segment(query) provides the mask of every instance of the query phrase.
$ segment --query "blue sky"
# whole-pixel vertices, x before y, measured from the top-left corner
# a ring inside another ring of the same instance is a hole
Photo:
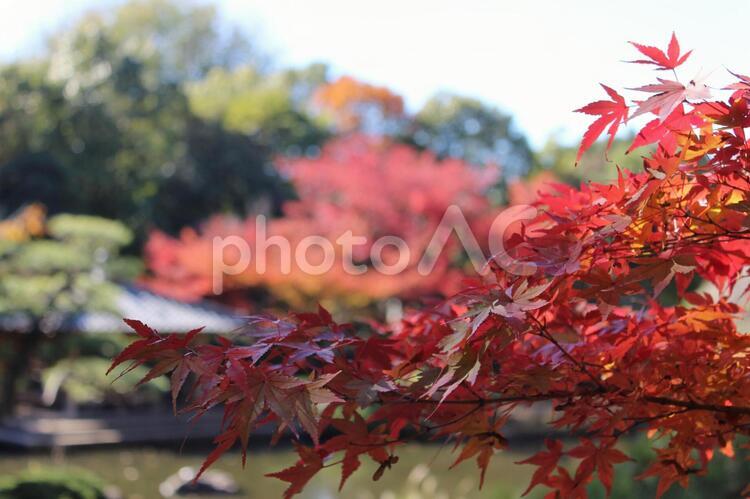
[[[446,90],[480,98],[514,114],[520,127],[538,147],[552,134],[565,142],[575,142],[590,120],[571,111],[603,95],[597,84],[604,81],[620,89],[650,82],[655,74],[641,66],[621,63],[637,55],[627,43],[628,39],[664,47],[674,29],[684,47],[696,49],[680,78],[689,79],[699,70],[713,71],[709,84],[722,85],[727,79],[725,68],[750,74],[746,32],[750,14],[750,3],[746,0],[724,0],[719,4],[695,0],[665,1],[497,1],[385,0],[365,2],[349,0],[217,0],[223,20],[239,24],[273,55],[279,65],[300,65],[315,61],[329,62],[335,74],[348,74],[379,84],[384,84],[405,96],[409,108],[414,110],[437,91]],[[110,0],[0,0],[0,58],[7,60],[38,50],[46,36],[91,7],[105,8],[116,3]]]

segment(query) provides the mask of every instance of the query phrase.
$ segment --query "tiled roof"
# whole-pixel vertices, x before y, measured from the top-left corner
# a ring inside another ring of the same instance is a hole
[[[240,327],[244,322],[243,317],[224,307],[206,301],[191,303],[175,300],[134,285],[124,286],[114,305],[116,312],[86,312],[66,317],[60,321],[58,326],[52,329],[68,332],[107,333],[130,331],[122,319],[129,318],[140,320],[160,332],[185,332],[198,327],[204,327],[204,331],[210,333],[228,333]],[[23,330],[28,321],[17,315],[0,316],[0,329],[9,330]]]

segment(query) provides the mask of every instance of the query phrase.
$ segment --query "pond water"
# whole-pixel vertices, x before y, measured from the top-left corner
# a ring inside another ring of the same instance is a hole
[[[399,461],[376,482],[371,481],[377,465],[366,457],[362,459],[362,465],[339,493],[340,466],[332,467],[323,471],[310,482],[299,498],[306,499],[350,498],[355,499],[392,499],[515,498],[520,497],[535,467],[512,463],[529,456],[533,451],[498,453],[488,469],[483,489],[478,491],[479,473],[474,460],[460,464],[452,470],[447,470],[456,458],[451,446],[425,445],[410,445],[399,450]],[[140,447],[72,450],[65,453],[0,453],[0,475],[9,474],[31,467],[53,466],[83,468],[89,470],[120,491],[124,499],[158,499],[160,483],[184,466],[199,467],[209,449],[185,449],[181,453],[177,444],[172,447]],[[258,448],[250,451],[246,468],[242,469],[239,453],[226,454],[212,468],[227,472],[235,479],[242,490],[240,497],[263,499],[281,497],[287,484],[276,479],[264,477],[266,473],[278,471],[293,464],[297,456],[290,447],[272,450]]]

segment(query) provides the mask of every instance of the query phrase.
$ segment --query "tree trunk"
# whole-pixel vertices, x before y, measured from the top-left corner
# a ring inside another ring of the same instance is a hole
[[[16,346],[3,374],[2,387],[2,392],[0,402],[0,417],[7,417],[14,413],[17,395],[18,381],[26,374],[33,355],[43,336],[42,332],[38,327],[34,327],[33,329],[26,333],[19,334],[15,342]]]

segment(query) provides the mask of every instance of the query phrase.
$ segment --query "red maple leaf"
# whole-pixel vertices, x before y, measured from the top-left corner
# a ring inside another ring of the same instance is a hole
[[[674,69],[685,62],[693,50],[680,55],[680,45],[673,31],[666,55],[662,50],[652,46],[648,46],[640,44],[634,42],[630,42],[637,50],[648,58],[629,62],[641,64],[650,64],[658,66],[657,70],[669,70]]]
[[[615,90],[603,84],[600,84],[611,98],[611,101],[602,100],[593,102],[574,111],[586,114],[600,116],[588,128],[584,135],[576,157],[576,163],[580,160],[584,152],[591,147],[600,135],[604,132],[605,128],[609,125],[607,132],[610,138],[608,142],[607,149],[611,147],[615,135],[620,125],[626,121],[628,116],[628,107],[623,97],[618,94]]]
[[[644,101],[639,103],[637,110],[632,115],[633,118],[648,112],[658,113],[659,121],[663,121],[685,100],[687,91],[685,86],[680,82],[658,78],[659,83],[646,85],[632,89],[656,94]]]
[[[750,92],[750,76],[740,74],[730,71],[731,74],[739,79],[739,81],[729,85],[724,88],[736,91],[731,98],[736,99],[741,96],[747,92]]]
[[[705,99],[711,96],[708,86],[703,83],[702,78],[697,78],[690,81],[687,86],[677,81],[667,80],[661,78],[657,78],[659,83],[642,86],[632,89],[639,91],[652,93],[656,94],[650,97],[646,100],[638,103],[638,107],[631,117],[634,118],[640,115],[648,112],[652,112],[658,115],[660,123],[665,121],[679,105],[687,99]]]
[[[611,492],[613,473],[613,465],[631,460],[625,454],[607,444],[603,444],[598,448],[590,439],[583,439],[581,445],[568,451],[568,455],[582,459],[580,464],[576,473],[576,480],[579,482],[585,481],[593,472],[595,468],[598,472],[599,479],[607,491],[607,496]]]
[[[278,472],[266,474],[265,476],[276,478],[291,483],[284,493],[284,498],[288,499],[300,492],[308,481],[319,471],[323,468],[323,460],[319,453],[313,448],[298,445],[297,449],[300,459],[295,465]]]
[[[532,464],[538,466],[537,470],[534,473],[527,489],[522,495],[525,496],[537,485],[542,484],[546,484],[550,476],[557,466],[558,462],[563,454],[562,442],[556,440],[548,439],[544,442],[548,450],[539,452],[533,456],[524,460],[518,462],[515,464]]]

